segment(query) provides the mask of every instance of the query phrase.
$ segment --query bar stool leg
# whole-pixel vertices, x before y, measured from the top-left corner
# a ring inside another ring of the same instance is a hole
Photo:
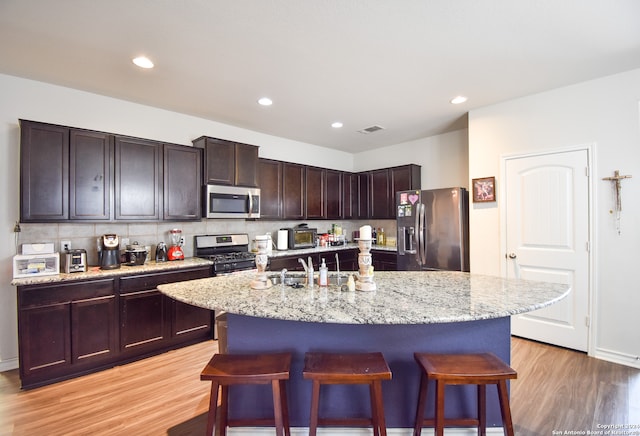
[[[310,419],[309,436],[316,436],[318,422],[320,385],[320,382],[317,380],[313,380],[312,389],[312,395],[311,408]]]
[[[420,378],[420,390],[418,396],[418,405],[416,408],[416,421],[415,426],[413,429],[413,436],[420,436],[422,433],[422,424],[424,420],[424,409],[427,404],[427,386],[429,386],[429,381],[422,371],[421,373]]]
[[[213,436],[213,433],[216,419],[218,398],[219,384],[215,382],[212,382],[210,396],[210,402],[208,415],[207,422],[207,436]]]
[[[379,422],[377,414],[377,410],[376,406],[374,386],[373,383],[370,383],[369,386],[370,395],[369,393],[371,410],[372,421],[373,435],[375,436],[379,436]]]
[[[502,417],[503,423],[504,431],[507,436],[514,436],[514,432],[508,397],[506,381],[504,380],[500,380],[497,386],[498,387],[499,399]]]
[[[445,383],[439,380],[436,380],[436,403],[435,432],[436,436],[444,436],[444,415],[445,387]]]
[[[486,436],[486,385],[482,384],[478,384],[477,388],[477,392],[478,398],[477,397],[478,409],[478,436]]]
[[[380,380],[375,380],[372,384],[372,390],[371,395],[375,404],[375,406],[372,411],[372,418],[374,422],[374,434],[378,434],[381,436],[386,436],[386,422],[384,414],[383,401],[382,388],[382,384]]]
[[[272,380],[272,390],[274,410],[274,418],[277,436],[284,436],[284,428],[282,406],[282,401],[280,389],[280,385],[279,380]]]
[[[420,388],[417,407],[416,412],[415,425],[414,429],[413,436],[421,436],[421,432],[424,419],[424,411],[426,404],[427,393],[428,381],[426,377],[422,371],[421,376]]]
[[[288,410],[288,402],[287,397],[286,384],[285,380],[279,380],[280,392],[281,403],[281,407],[282,413],[285,436],[290,436],[290,426]]]
[[[219,423],[220,427],[219,434],[221,436],[226,436],[226,432],[228,424],[228,404],[229,390],[229,386],[223,384],[221,387],[221,397],[220,418]]]

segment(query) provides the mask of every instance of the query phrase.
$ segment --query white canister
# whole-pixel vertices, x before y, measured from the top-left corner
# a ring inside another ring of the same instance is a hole
[[[279,229],[277,233],[277,249],[280,250],[287,250],[288,248],[288,229]]]

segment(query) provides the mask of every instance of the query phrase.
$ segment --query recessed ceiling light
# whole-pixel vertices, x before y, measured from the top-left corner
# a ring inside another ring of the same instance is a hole
[[[258,100],[258,103],[263,106],[270,106],[274,103],[273,102],[270,98],[266,97],[263,97]]]
[[[134,64],[142,68],[149,69],[154,67],[154,65],[152,61],[146,57],[142,56],[138,57],[137,57],[132,60]]]
[[[451,100],[450,99],[450,103],[455,104],[459,104],[463,103],[467,101],[467,97],[463,96],[457,96]]]
[[[331,123],[331,127],[338,129],[339,128],[343,127],[343,123],[338,121]]]

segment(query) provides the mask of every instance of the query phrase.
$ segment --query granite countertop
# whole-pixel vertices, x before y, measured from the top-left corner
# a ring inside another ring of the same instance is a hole
[[[354,324],[424,324],[468,321],[504,317],[534,310],[550,305],[566,296],[571,288],[567,285],[509,279],[458,272],[435,271],[431,272],[404,271],[400,272],[383,271],[375,273],[376,291],[342,291],[338,286],[293,288],[276,285],[266,290],[254,290],[249,287],[256,272],[246,271],[224,276],[160,285],[158,290],[175,299],[196,306],[243,315],[266,318],[311,322]],[[279,276],[277,272],[269,276]]]
[[[269,256],[275,258],[275,257],[294,256],[306,256],[312,254],[320,254],[326,252],[332,252],[350,249],[358,249],[358,244],[354,242],[351,242],[344,245],[340,245],[323,247],[318,247],[303,249],[275,250],[275,248]],[[397,252],[397,246],[377,245],[373,244],[370,250],[377,250],[393,252]]]
[[[177,261],[159,262],[151,261],[139,266],[132,266],[122,265],[119,269],[105,270],[101,270],[98,266],[89,267],[88,271],[75,273],[63,273],[51,275],[20,278],[13,279],[11,284],[15,286],[21,286],[39,284],[56,283],[83,280],[96,280],[118,276],[155,272],[178,270],[187,268],[205,266],[214,264],[211,261],[195,257]]]

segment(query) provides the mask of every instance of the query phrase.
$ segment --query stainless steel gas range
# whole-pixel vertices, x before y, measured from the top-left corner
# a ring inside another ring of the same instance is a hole
[[[247,234],[220,234],[216,235],[198,235],[194,236],[195,256],[213,261],[213,271],[215,276],[232,273],[238,271],[251,270],[256,268],[255,261],[255,254],[249,251],[249,239]]]

